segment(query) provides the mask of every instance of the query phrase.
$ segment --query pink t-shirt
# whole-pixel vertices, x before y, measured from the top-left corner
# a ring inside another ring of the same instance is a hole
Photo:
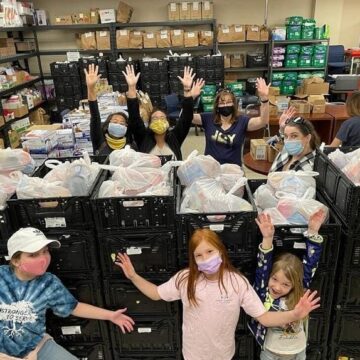
[[[157,287],[160,298],[166,301],[170,301],[181,300],[183,304],[183,355],[185,360],[231,360],[235,351],[235,339],[234,335],[240,312],[240,306],[244,309],[246,313],[252,317],[256,317],[260,316],[266,312],[263,304],[250,284],[235,273],[225,273],[224,278],[224,283],[227,293],[225,293],[224,289],[219,287],[218,281],[209,281],[202,275],[197,282],[195,294],[198,302],[198,306],[194,306],[189,303],[187,296],[187,281],[183,282],[178,290],[176,287],[176,278],[181,272],[174,276],[167,282]]]

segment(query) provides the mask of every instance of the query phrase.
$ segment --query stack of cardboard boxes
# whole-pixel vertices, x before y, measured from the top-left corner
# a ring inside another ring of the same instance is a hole
[[[190,2],[183,2],[179,3],[175,2],[168,3],[168,19],[171,21],[190,20],[213,19],[214,15],[213,10],[213,1],[201,1],[203,2],[195,1]]]
[[[235,24],[229,25],[219,24],[217,30],[217,38],[219,43],[237,42],[254,41],[269,41],[269,30],[266,26],[252,25],[245,25]]]

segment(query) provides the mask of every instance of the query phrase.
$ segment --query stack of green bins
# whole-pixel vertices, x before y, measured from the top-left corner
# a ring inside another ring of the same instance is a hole
[[[212,112],[214,108],[214,102],[216,94],[216,85],[205,85],[202,90],[201,95],[201,102],[203,106],[203,111],[206,112]]]
[[[314,67],[318,67],[321,68],[325,67],[326,62],[327,50],[327,45],[320,44],[316,44],[315,46],[314,44],[314,52],[312,58],[312,64],[310,64]]]
[[[304,19],[302,23],[301,38],[301,39],[306,40],[310,40],[314,39],[314,33],[316,25],[316,21],[313,19]]]

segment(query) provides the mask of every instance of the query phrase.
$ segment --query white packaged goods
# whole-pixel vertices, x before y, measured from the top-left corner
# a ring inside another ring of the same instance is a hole
[[[338,149],[328,155],[329,159],[335,163],[344,173],[356,186],[360,186],[360,149],[351,152],[345,153]]]
[[[21,137],[22,145],[23,149],[26,149],[31,155],[44,154],[48,154],[56,147],[58,143],[57,144],[56,130],[34,130],[27,133]]]

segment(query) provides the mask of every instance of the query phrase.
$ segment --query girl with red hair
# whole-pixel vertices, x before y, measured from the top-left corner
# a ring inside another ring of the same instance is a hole
[[[181,300],[183,305],[183,356],[185,360],[231,360],[235,352],[235,331],[241,308],[249,315],[267,327],[284,325],[304,318],[313,310],[319,307],[319,298],[315,298],[316,292],[311,293],[307,290],[293,310],[281,312],[268,312],[247,279],[230,263],[225,246],[217,234],[209,229],[197,229],[193,234],[189,242],[189,267],[180,271],[165,283],[158,286],[148,281],[137,274],[128,255],[118,253],[117,258],[117,263],[122,269],[126,277],[144,294],[153,300],[159,300],[172,301]]]

